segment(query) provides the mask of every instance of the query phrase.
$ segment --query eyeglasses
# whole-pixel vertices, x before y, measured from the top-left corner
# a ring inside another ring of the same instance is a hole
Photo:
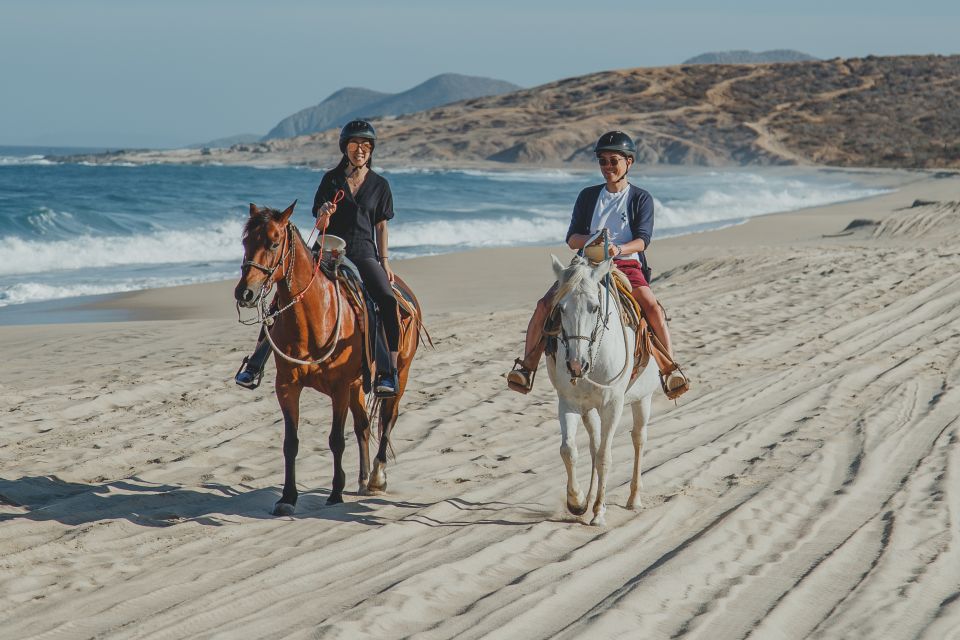
[[[347,142],[348,146],[352,145],[362,150],[369,151],[373,148],[373,144],[368,141],[351,140]]]
[[[601,167],[606,166],[617,166],[622,158],[618,156],[612,156],[608,158],[598,157],[598,162]]]

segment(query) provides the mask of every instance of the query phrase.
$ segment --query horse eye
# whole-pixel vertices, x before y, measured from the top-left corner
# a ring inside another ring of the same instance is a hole
[[[279,242],[273,242],[270,247],[271,250],[274,251],[278,249],[280,244]]]

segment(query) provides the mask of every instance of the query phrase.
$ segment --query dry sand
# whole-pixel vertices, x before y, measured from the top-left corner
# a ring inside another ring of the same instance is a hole
[[[437,350],[422,349],[394,438],[398,459],[389,466],[390,493],[379,497],[356,496],[357,450],[349,444],[347,503],[324,507],[333,468],[327,446],[329,402],[315,393],[304,393],[298,475],[301,498],[294,518],[268,515],[282,482],[281,417],[269,384],[251,393],[230,381],[256,330],[235,324],[229,283],[135,293],[107,300],[142,320],[115,323],[0,327],[4,372],[0,395],[0,638],[746,638],[960,638],[960,394],[960,208],[956,205],[907,208],[915,199],[960,202],[960,178],[918,180],[894,194],[860,202],[756,219],[736,228],[654,243],[650,257],[661,276],[653,285],[670,312],[678,353],[697,385],[677,406],[658,397],[648,448],[642,510],[626,511],[631,451],[628,429],[622,428],[615,448],[607,528],[590,528],[566,513],[554,393],[545,374],[528,397],[507,391],[502,375],[519,351],[530,305],[551,278],[546,249],[484,251],[397,263],[424,303]],[[888,222],[834,238],[855,217]]]

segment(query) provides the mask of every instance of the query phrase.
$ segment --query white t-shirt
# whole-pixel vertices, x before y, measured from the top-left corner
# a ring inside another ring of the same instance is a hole
[[[627,207],[630,190],[629,183],[622,191],[615,193],[609,192],[605,185],[601,190],[593,214],[591,225],[591,235],[606,227],[610,233],[610,241],[615,244],[621,245],[634,240],[629,221]],[[618,257],[622,259],[630,259],[639,260],[639,254],[635,252],[629,254],[625,253]]]

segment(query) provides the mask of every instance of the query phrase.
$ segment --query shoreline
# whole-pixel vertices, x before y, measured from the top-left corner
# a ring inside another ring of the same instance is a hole
[[[856,170],[821,168],[815,171],[851,173],[870,177],[863,185],[892,191],[855,200],[753,216],[718,228],[655,239],[648,251],[648,257],[655,270],[654,277],[681,265],[687,257],[703,258],[711,254],[709,248],[718,245],[738,246],[792,242],[808,235],[809,241],[829,232],[840,233],[843,227],[833,228],[843,220],[842,227],[857,216],[866,216],[874,206],[883,207],[890,197],[899,202],[920,197],[925,185],[942,179],[942,172],[861,168]],[[552,252],[561,257],[570,251],[566,246],[559,244],[484,248],[396,260],[397,270],[415,289],[427,309],[441,309],[440,313],[477,310],[476,295],[450,294],[443,279],[448,276],[458,281],[470,281],[469,289],[484,299],[497,293],[507,309],[523,305],[540,285],[551,276],[549,257]],[[236,315],[230,290],[236,284],[232,279],[184,285],[32,302],[0,307],[0,326],[223,318]],[[482,273],[484,268],[492,269],[491,286],[485,286],[482,278],[470,280],[473,273]],[[523,296],[504,291],[499,283],[510,279]],[[432,300],[431,290],[444,290],[444,294]],[[517,265],[508,269],[496,268],[497,264]],[[785,173],[797,168],[782,168]],[[213,301],[226,300],[222,305]]]

